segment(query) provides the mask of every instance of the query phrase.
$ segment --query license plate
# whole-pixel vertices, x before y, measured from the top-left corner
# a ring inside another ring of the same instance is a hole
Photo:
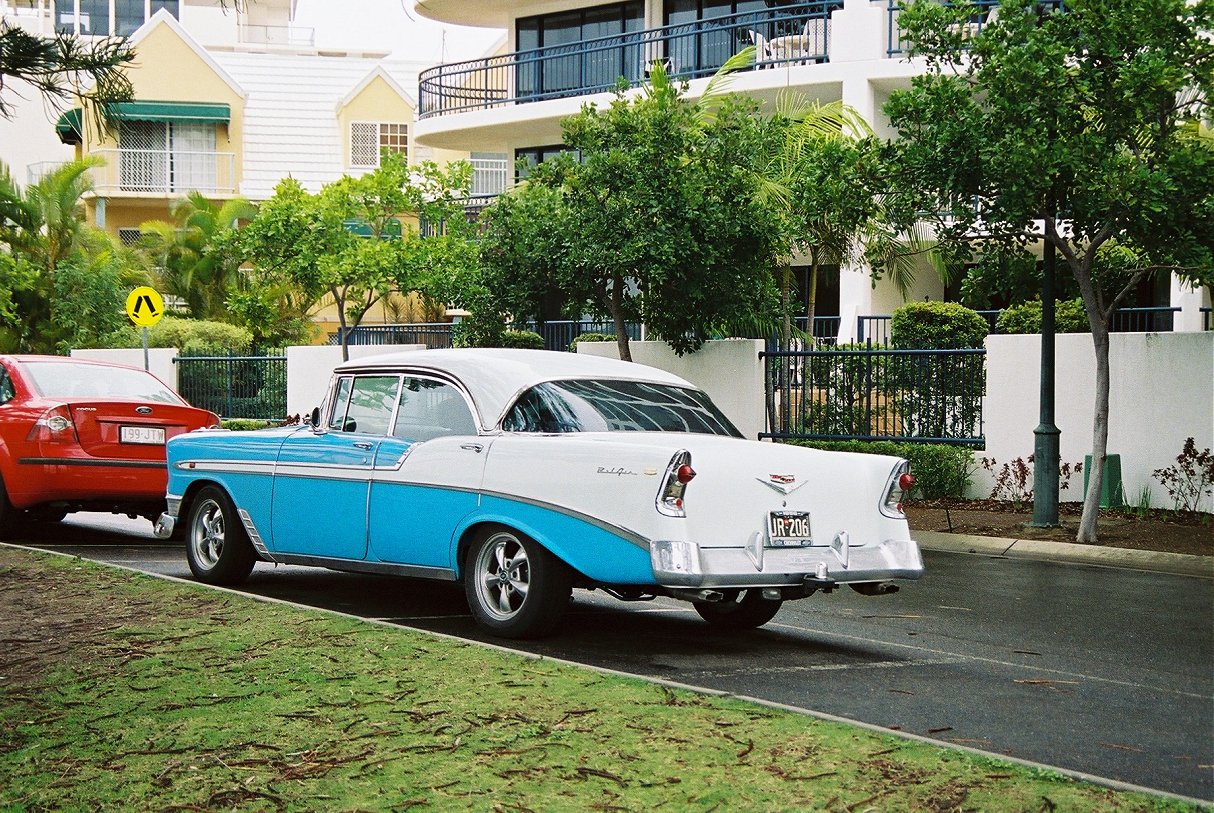
[[[131,444],[161,445],[165,444],[165,429],[161,427],[141,426],[120,426],[120,442]]]
[[[769,513],[768,544],[772,547],[800,547],[810,545],[812,537],[810,523],[810,516],[808,512],[774,511]]]

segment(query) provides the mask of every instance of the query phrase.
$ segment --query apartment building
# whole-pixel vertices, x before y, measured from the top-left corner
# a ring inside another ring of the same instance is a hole
[[[753,69],[738,75],[730,89],[753,96],[771,110],[779,94],[790,89],[823,102],[840,100],[859,112],[881,137],[896,136],[881,109],[893,91],[907,87],[924,65],[906,58],[899,36],[896,0],[645,0],[599,3],[582,0],[418,0],[417,11],[431,19],[464,25],[506,29],[507,45],[490,57],[436,66],[423,72],[419,78],[416,142],[435,148],[499,154],[511,162],[520,158],[536,160],[561,149],[560,122],[589,102],[606,105],[619,75],[638,85],[655,59],[661,61],[670,73],[690,80],[690,94],[697,95],[723,61],[745,46],[755,44],[758,58]],[[894,286],[884,281],[874,287],[866,267],[844,267],[819,282],[817,314],[840,316],[839,340],[855,339],[857,316],[888,313],[905,302]],[[1201,329],[1203,294],[1165,280],[1132,304],[1180,307],[1176,329]],[[942,299],[949,294],[930,270],[924,267],[907,299]],[[807,267],[801,263],[799,284],[803,291]]]
[[[314,28],[297,24],[297,0],[267,0],[222,6],[215,0],[8,0],[0,4],[5,21],[42,35],[65,32],[83,36],[127,36],[137,56],[127,73],[135,89],[134,100],[117,106],[117,130],[102,132],[92,111],[79,107],[47,112],[35,94],[25,93],[26,103],[0,133],[0,155],[18,180],[30,183],[49,167],[74,157],[99,157],[105,162],[92,172],[94,187],[86,200],[87,220],[128,243],[138,238],[142,222],[169,218],[172,204],[194,190],[219,203],[240,195],[255,202],[270,198],[277,183],[290,175],[312,192],[344,175],[356,176],[378,166],[382,149],[406,153],[413,160],[445,156],[416,148],[412,138],[416,106],[413,91],[421,62],[390,57],[389,51],[328,46]],[[331,330],[337,314],[323,312],[318,319]]]

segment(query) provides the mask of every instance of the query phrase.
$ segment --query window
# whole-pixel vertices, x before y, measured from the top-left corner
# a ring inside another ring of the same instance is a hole
[[[15,397],[15,389],[11,377],[6,369],[0,368],[0,404],[7,403]]]
[[[145,121],[122,121],[119,132],[119,169],[120,189],[127,191],[174,191],[178,192],[213,191],[218,187],[215,125],[208,123]]]
[[[132,246],[139,243],[142,235],[140,228],[119,228],[118,231],[119,242],[124,246]]]
[[[408,125],[404,123],[378,122],[352,122],[350,126],[350,167],[379,167],[382,150],[408,155]]]
[[[399,376],[362,376],[351,378],[342,378],[339,382],[332,416],[329,423],[330,428],[338,431],[380,435],[385,435],[391,423],[399,381]]]
[[[642,382],[594,380],[572,380],[541,384],[522,394],[503,420],[503,430],[513,432],[552,433],[623,431],[661,431],[698,433],[740,437],[740,433],[702,392],[674,386]]]
[[[129,36],[160,9],[167,9],[175,18],[179,17],[180,0],[111,0],[93,0],[53,0],[57,32],[63,33],[102,36]]]
[[[467,403],[458,389],[449,384],[435,380],[406,376],[403,380],[393,435],[401,438],[422,441],[444,436],[478,434],[475,421]]]
[[[630,37],[626,35],[643,30],[645,5],[637,0],[630,2],[595,7],[520,19],[516,24],[516,43],[518,52],[529,52],[520,56],[517,78],[518,95],[550,97],[580,93],[592,89],[610,89],[620,75],[635,81],[642,75],[642,48],[639,36]]]

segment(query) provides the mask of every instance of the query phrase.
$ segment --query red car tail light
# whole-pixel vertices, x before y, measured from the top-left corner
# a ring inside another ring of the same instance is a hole
[[[901,461],[890,475],[881,511],[884,515],[898,519],[905,519],[903,502],[909,495],[915,486],[915,479],[910,473],[908,461]]]
[[[79,443],[68,406],[61,405],[51,408],[36,421],[27,438],[28,442],[71,443]]]
[[[678,517],[685,517],[684,498],[687,484],[697,475],[691,465],[691,457],[689,451],[681,450],[673,456],[667,468],[662,488],[656,502],[657,511],[667,516]]]

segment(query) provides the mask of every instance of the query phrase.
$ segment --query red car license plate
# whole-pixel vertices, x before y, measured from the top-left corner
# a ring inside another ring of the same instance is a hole
[[[810,516],[808,512],[774,511],[769,513],[768,544],[772,547],[798,547],[810,545],[812,539],[810,523]]]
[[[163,445],[165,441],[165,429],[161,427],[141,426],[124,426],[120,426],[120,439],[121,443],[152,445]]]

